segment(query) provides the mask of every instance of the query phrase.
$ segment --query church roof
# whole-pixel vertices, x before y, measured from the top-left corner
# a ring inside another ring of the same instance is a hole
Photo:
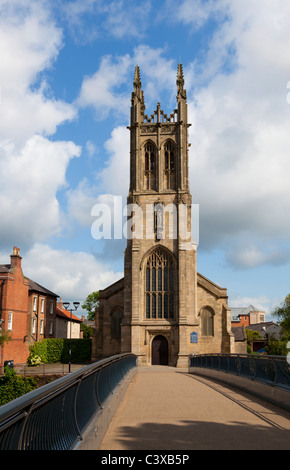
[[[220,298],[222,297],[227,298],[227,289],[219,286],[204,276],[197,272],[197,283],[202,287],[206,289],[215,295]],[[124,289],[124,277],[104,289],[99,291],[99,298],[103,298],[105,299],[110,297],[115,294],[120,290]]]
[[[124,277],[102,290],[99,290],[99,298],[108,298],[112,295],[121,290],[124,289]]]
[[[215,295],[220,298],[222,297],[227,298],[227,289],[219,286],[201,274],[197,272],[197,284],[206,289]]]

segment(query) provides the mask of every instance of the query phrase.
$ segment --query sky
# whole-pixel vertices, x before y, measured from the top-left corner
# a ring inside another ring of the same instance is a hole
[[[176,106],[176,80],[178,63],[182,62],[187,93],[190,149],[189,158],[190,187],[193,204],[199,206],[199,241],[197,254],[198,272],[228,290],[230,307],[245,307],[250,304],[266,312],[266,319],[270,321],[273,308],[281,303],[290,290],[290,184],[290,3],[283,0],[166,0],[137,2],[132,0],[0,0],[0,264],[9,263],[14,245],[20,248],[24,274],[57,294],[65,301],[83,301],[89,293],[103,288],[123,277],[125,238],[97,239],[91,234],[95,218],[93,208],[99,203],[112,204],[117,197],[126,202],[129,185],[129,124],[131,99],[135,66],[139,64],[147,114],[152,114],[159,101],[164,112],[171,113]]]

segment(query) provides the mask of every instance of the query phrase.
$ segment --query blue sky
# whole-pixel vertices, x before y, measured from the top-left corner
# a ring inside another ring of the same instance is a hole
[[[102,202],[110,203],[116,195],[126,201],[129,181],[129,112],[135,65],[139,64],[147,114],[152,114],[159,100],[165,113],[171,113],[176,106],[176,77],[178,61],[182,61],[188,100],[190,153],[190,184],[193,202],[199,205],[198,271],[216,283],[228,289],[230,307],[252,305],[269,313],[290,291],[289,269],[290,255],[289,179],[290,169],[290,89],[290,5],[284,0],[182,0],[178,2],[170,0],[136,2],[132,0],[72,0],[68,1],[32,0],[0,0],[0,60],[1,94],[0,121],[0,263],[8,263],[14,244],[20,247],[25,275],[55,292],[66,301],[83,300],[91,292],[105,287],[123,276],[123,256],[126,240],[95,240],[91,235],[93,205]]]

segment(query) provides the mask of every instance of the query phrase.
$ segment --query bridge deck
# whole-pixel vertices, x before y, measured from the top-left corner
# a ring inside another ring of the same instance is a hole
[[[140,368],[130,384],[104,437],[99,448],[101,450],[184,450],[225,449],[250,449],[263,450],[290,449],[290,413],[257,399],[253,396],[205,378],[190,374],[185,371],[169,367],[153,366],[149,368]]]

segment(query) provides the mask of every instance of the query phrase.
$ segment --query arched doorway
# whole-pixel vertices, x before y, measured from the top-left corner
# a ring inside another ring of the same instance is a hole
[[[168,365],[168,343],[167,339],[163,336],[162,335],[158,335],[153,339],[152,344],[152,365]]]

